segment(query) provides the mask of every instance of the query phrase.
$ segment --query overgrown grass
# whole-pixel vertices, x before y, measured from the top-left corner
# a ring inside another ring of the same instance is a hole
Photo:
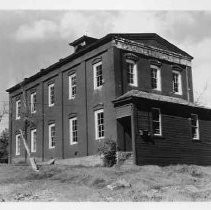
[[[81,165],[73,166],[52,165],[50,166],[42,166],[39,173],[33,172],[30,167],[22,166],[4,166],[0,168],[0,185],[9,186],[12,184],[18,188],[20,183],[22,185],[27,185],[29,190],[33,187],[33,193],[37,188],[38,193],[47,188],[51,192],[57,192],[59,188],[67,188],[66,192],[61,191],[60,193],[64,193],[63,197],[67,199],[72,188],[77,190],[78,195],[84,195],[86,199],[102,201],[198,201],[211,200],[211,167],[204,167],[192,165],[179,165],[162,167],[156,166],[143,166],[123,165],[120,167],[105,168],[105,167],[90,167]],[[124,179],[131,184],[131,187],[111,191],[106,186],[120,179]],[[48,182],[43,189],[39,187]],[[35,196],[36,200],[40,200],[33,194],[31,197]],[[77,201],[78,197],[75,198]]]

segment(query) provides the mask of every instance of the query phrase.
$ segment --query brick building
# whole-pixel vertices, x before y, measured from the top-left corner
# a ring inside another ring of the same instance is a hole
[[[59,158],[67,158],[91,155],[97,153],[97,144],[100,139],[109,138],[116,140],[120,151],[133,151],[136,164],[160,164],[160,165],[181,163],[206,165],[211,164],[211,109],[194,105],[191,62],[193,57],[154,33],[141,33],[139,34],[109,34],[100,39],[84,36],[69,44],[74,48],[74,53],[52,65],[20,83],[8,89],[10,101],[10,115],[9,119],[10,139],[10,159],[14,160],[24,156],[24,148],[20,139],[19,129],[23,124],[21,111],[23,106],[23,89],[24,89],[31,115],[35,122],[27,131],[27,140],[33,155],[44,160],[54,157]]]

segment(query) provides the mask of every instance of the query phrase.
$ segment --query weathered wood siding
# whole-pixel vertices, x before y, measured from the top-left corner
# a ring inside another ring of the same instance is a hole
[[[137,162],[139,165],[150,164],[166,165],[173,164],[183,164],[181,163],[190,164],[207,165],[211,165],[211,117],[206,111],[198,110],[191,110],[186,107],[172,105],[152,102],[142,102],[141,105],[137,105],[136,118],[136,142]],[[151,141],[144,141],[143,137],[139,135],[139,130],[149,130],[151,133],[152,127],[151,107],[156,107],[161,109],[162,119],[162,136],[158,137],[152,137]],[[191,113],[195,113],[198,114],[199,120],[200,136],[200,140],[192,140],[191,133],[191,122],[189,118]]]

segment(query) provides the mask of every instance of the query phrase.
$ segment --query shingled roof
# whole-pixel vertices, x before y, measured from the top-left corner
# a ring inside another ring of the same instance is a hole
[[[131,90],[122,95],[113,101],[115,104],[121,101],[132,98],[142,98],[157,101],[166,102],[170,103],[183,105],[193,107],[206,109],[210,109],[209,107],[201,106],[198,105],[192,102],[190,102],[181,98],[178,98],[169,96],[161,95],[153,93],[146,92],[137,90]]]

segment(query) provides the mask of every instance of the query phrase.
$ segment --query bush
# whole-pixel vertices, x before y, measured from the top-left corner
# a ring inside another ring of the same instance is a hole
[[[98,145],[98,151],[101,156],[102,154],[103,164],[106,167],[112,167],[115,163],[116,165],[116,142],[114,140],[110,139],[103,139],[105,140],[101,140]]]

